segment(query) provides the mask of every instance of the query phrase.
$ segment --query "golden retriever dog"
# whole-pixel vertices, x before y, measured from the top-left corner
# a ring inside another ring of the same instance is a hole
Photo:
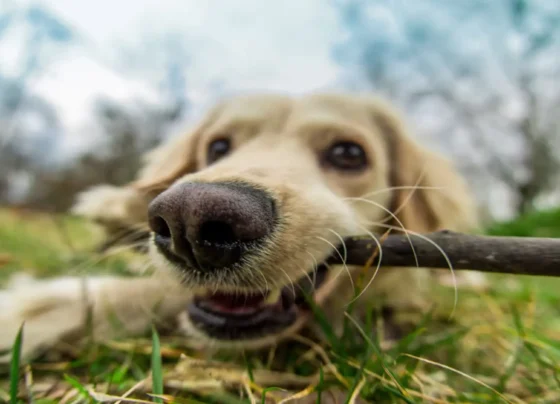
[[[304,329],[314,329],[308,297],[324,311],[336,330],[340,328],[347,305],[355,299],[358,310],[371,304],[387,309],[396,316],[422,313],[432,301],[428,293],[441,272],[408,268],[372,268],[367,272],[366,286],[357,296],[355,286],[363,268],[325,264],[347,236],[370,235],[374,243],[385,231],[404,231],[413,236],[442,229],[469,232],[478,228],[475,204],[465,182],[447,159],[421,146],[410,136],[401,116],[382,100],[367,96],[331,93],[295,97],[270,94],[241,95],[227,99],[214,106],[189,133],[177,136],[149,153],[135,181],[123,187],[100,185],[81,194],[73,211],[103,225],[111,235],[125,228],[150,229],[149,250],[156,275],[131,277],[68,277],[50,280],[16,282],[0,296],[0,348],[9,348],[21,324],[25,321],[23,353],[26,359],[62,341],[77,343],[85,336],[88,317],[92,333],[98,340],[143,334],[154,323],[174,327],[199,348],[257,349],[271,346]]]

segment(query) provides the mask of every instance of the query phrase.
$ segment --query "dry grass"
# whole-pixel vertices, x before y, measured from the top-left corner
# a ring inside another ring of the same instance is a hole
[[[383,346],[376,335],[363,331],[374,328],[369,324],[359,324],[349,313],[346,331],[341,339],[333,335],[327,321],[317,312],[317,320],[329,337],[329,342],[319,346],[301,337],[284,346],[265,354],[245,355],[241,353],[230,357],[200,358],[179,338],[152,336],[91,346],[62,360],[40,360],[19,370],[19,402],[48,403],[103,402],[248,403],[281,402],[292,396],[294,403],[374,402],[379,403],[559,403],[560,397],[560,279],[494,276],[492,289],[484,294],[461,291],[454,321],[445,323],[436,317],[427,317],[418,329],[394,346]],[[101,238],[97,229],[71,218],[0,209],[0,283],[16,272],[24,271],[37,276],[50,276],[62,273],[126,272],[129,265],[136,265],[135,256],[128,251],[103,258],[89,252]],[[0,401],[9,400],[10,378],[6,368],[0,383]],[[453,291],[439,286],[436,290],[452,304]]]

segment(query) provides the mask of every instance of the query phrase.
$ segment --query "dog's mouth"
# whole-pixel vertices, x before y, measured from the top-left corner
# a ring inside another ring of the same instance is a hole
[[[281,289],[251,293],[239,293],[219,291],[198,292],[188,308],[188,313],[193,324],[210,337],[223,340],[230,340],[260,338],[280,332],[291,325],[302,315],[309,311],[309,303],[316,293],[326,281],[329,267],[325,264],[321,264],[316,270],[303,277],[292,285],[287,285]]]

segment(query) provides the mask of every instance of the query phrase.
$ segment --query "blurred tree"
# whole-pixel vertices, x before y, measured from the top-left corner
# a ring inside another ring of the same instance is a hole
[[[155,107],[148,105],[121,105],[108,100],[100,100],[96,109],[96,115],[103,128],[103,132],[98,134],[102,140],[99,147],[83,154],[68,164],[48,170],[36,171],[31,186],[34,191],[27,196],[26,205],[45,210],[65,211],[71,206],[77,193],[91,186],[102,183],[120,185],[131,181],[140,167],[143,154],[160,143],[167,133],[167,128],[182,114],[182,104],[173,104]]]
[[[18,52],[0,66],[0,204],[23,201],[34,173],[42,171],[49,163],[49,156],[55,148],[60,134],[60,123],[55,110],[50,103],[33,92],[30,84],[31,80],[40,75],[54,58],[58,57],[57,51],[72,42],[76,37],[70,28],[40,6],[34,5],[23,7],[10,1],[0,4],[0,41],[5,40],[12,45],[21,46]],[[19,41],[11,41],[16,37]]]
[[[29,207],[60,211],[66,210],[72,203],[76,193],[92,185],[101,183],[122,184],[131,180],[138,169],[143,154],[163,140],[170,126],[183,116],[188,107],[185,72],[189,60],[186,41],[177,35],[152,36],[146,40],[120,50],[112,62],[124,71],[158,92],[159,105],[136,102],[119,103],[108,99],[98,99],[93,112],[98,127],[95,145],[88,151],[70,160],[57,161],[55,154],[61,149],[64,133],[55,111],[48,101],[38,97],[33,91],[32,79],[44,73],[51,60],[56,60],[66,50],[73,48],[92,53],[85,40],[55,15],[38,5],[22,6],[10,3],[5,7],[0,3],[0,41],[23,31],[20,54],[10,72],[5,74],[0,65],[0,204],[15,203]]]
[[[18,80],[12,80],[0,75],[0,203],[8,203],[21,198],[26,191],[28,180],[33,172],[42,170],[49,162],[48,155],[54,147],[54,142],[60,130],[58,118],[52,106],[43,99],[35,95],[27,94],[24,83]]]
[[[560,166],[560,3],[556,0],[499,0],[490,2],[479,0],[408,2],[401,0],[370,2],[363,0],[332,0],[345,29],[345,38],[335,47],[334,58],[354,72],[361,73],[361,83],[369,83],[372,89],[391,98],[420,122],[425,122],[429,132],[456,155],[463,169],[484,182],[489,174],[501,184],[506,186],[514,200],[515,213],[520,214],[532,209],[540,198],[555,190]],[[430,115],[436,122],[427,122]]]
[[[167,33],[153,33],[141,36],[136,45],[119,49],[118,53],[117,62],[123,70],[128,71],[132,75],[150,84],[157,89],[172,103],[180,107],[180,111],[186,110],[188,106],[186,74],[190,63],[190,47],[197,42],[185,37],[183,33],[165,32]]]

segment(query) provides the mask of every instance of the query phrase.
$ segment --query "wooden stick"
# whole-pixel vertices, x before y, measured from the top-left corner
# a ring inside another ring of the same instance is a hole
[[[444,230],[423,235],[428,241],[418,236],[410,235],[410,239],[404,235],[389,235],[382,243],[382,266],[407,267],[416,267],[415,252],[418,260],[419,266],[425,268],[449,268],[449,264],[441,250],[444,251],[453,268],[457,270],[474,270],[493,273],[560,277],[560,239],[546,238],[505,237],[471,235]],[[369,236],[348,238],[345,242],[347,255],[346,263],[350,265],[365,265],[368,260],[377,249],[377,245]],[[340,257],[335,253],[328,263],[341,263]],[[373,262],[373,266],[378,265],[379,255]],[[339,248],[340,255],[344,255],[344,250]],[[414,247],[414,253],[411,247],[411,240]]]

